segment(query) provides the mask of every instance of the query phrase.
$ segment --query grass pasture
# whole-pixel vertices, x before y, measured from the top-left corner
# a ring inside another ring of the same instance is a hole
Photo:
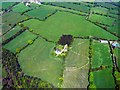
[[[85,17],[79,16],[80,15],[71,14],[67,12],[57,12],[57,13],[50,17],[45,21],[41,21],[34,19],[29,20],[23,23],[24,25],[29,27],[29,28],[33,29],[34,32],[39,34],[48,39],[48,40],[57,41],[58,41],[59,37],[63,34],[70,34],[74,36],[94,36],[103,38],[108,39],[116,39],[118,38],[104,30],[93,24],[85,20]],[[47,28],[46,25],[49,25]],[[54,31],[55,33],[55,34],[53,33]],[[34,23],[36,24],[31,24]]]
[[[2,22],[6,24],[6,25],[10,25],[11,27],[18,22],[27,18],[29,17],[22,15],[21,15],[18,13],[13,12],[9,12],[5,14],[2,16]]]
[[[114,22],[115,19],[113,18],[108,17],[95,14],[91,14],[93,15],[90,15],[89,20],[95,22],[102,23],[103,24],[110,25],[111,26]]]
[[[38,6],[42,6],[34,3],[31,3],[30,6],[30,8],[34,9],[40,7]]]
[[[92,62],[92,68],[96,68],[102,66],[100,65],[104,65],[107,66],[105,65],[110,66],[108,65],[112,66],[112,59],[110,54],[110,50],[108,44],[104,44],[99,42],[93,42],[92,47],[92,57],[93,55]]]
[[[32,76],[38,77],[45,81],[49,81],[47,82],[51,83],[56,87],[59,85],[57,84],[61,82],[60,81],[59,78],[62,76],[60,76],[62,72],[61,69],[63,69],[63,64],[62,66],[63,60],[59,58],[57,58],[52,56],[51,51],[54,46],[54,44],[49,42],[47,42],[44,40],[40,38],[38,38],[33,44],[25,49],[20,53],[18,57],[21,67],[25,74]]]
[[[89,46],[89,40],[87,40],[75,39],[72,44],[72,46],[71,44],[72,50],[71,48],[66,58],[65,59],[65,69],[63,75],[64,73],[64,78],[62,87],[65,88],[63,87],[74,88],[86,88],[88,84],[88,80],[89,64],[88,54]]]
[[[38,18],[42,20],[46,19],[44,18],[50,15],[54,12],[55,12],[55,9],[53,8],[48,7],[43,5],[42,5],[38,8],[25,13],[26,14],[32,17],[34,17]]]
[[[114,55],[115,53],[117,65],[120,71],[120,54],[119,56],[120,52],[120,49],[119,48],[115,48],[114,51]]]
[[[119,29],[119,21],[117,20],[114,24],[114,26],[108,27],[108,30],[111,32],[115,33],[120,36]]]
[[[10,26],[9,26],[4,23],[2,25],[2,34],[6,33],[10,28]]]
[[[20,3],[16,5],[15,5],[12,10],[14,11],[12,12],[17,12],[21,13],[31,9],[30,7],[24,5],[24,3]]]
[[[12,29],[4,35],[3,36],[3,40],[5,40],[9,38],[15,34],[22,29],[20,26],[16,26],[16,27]]]
[[[15,2],[2,2],[2,9],[7,9],[11,6],[15,4]]]
[[[32,40],[36,38],[36,36],[30,32],[28,31],[26,31],[24,32],[18,36],[14,39],[4,46],[4,47],[14,53],[15,53],[17,48],[21,48],[27,44],[28,42],[28,40]]]
[[[112,88],[115,88],[115,83],[112,73],[112,68],[107,68],[107,69],[95,72],[93,72],[94,78],[94,83],[97,89],[98,88],[107,88],[105,89],[110,88],[108,89]]]
[[[77,5],[72,3],[64,2],[52,2],[53,5],[60,6],[70,9],[73,9],[78,11],[87,12],[88,14],[89,10],[89,7],[88,7],[83,4]]]
[[[92,12],[99,13],[105,15],[107,15],[109,12],[109,10],[105,8],[99,7],[92,7],[90,11]]]

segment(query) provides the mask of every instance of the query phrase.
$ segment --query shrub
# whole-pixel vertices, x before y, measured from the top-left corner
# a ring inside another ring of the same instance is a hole
[[[30,29],[30,32],[33,32],[33,29]]]
[[[33,40],[28,40],[28,43],[29,45],[33,43]]]
[[[94,88],[95,90],[96,86],[94,84],[90,84],[89,88]]]
[[[20,53],[20,48],[16,48],[16,53]]]

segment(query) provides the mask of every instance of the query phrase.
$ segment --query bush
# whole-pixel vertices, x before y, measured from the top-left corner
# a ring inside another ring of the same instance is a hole
[[[89,88],[96,88],[96,86],[94,84],[90,84]]]
[[[33,40],[28,40],[28,43],[29,45],[33,43]]]
[[[20,53],[20,48],[16,48],[16,53]]]
[[[33,29],[30,29],[30,32],[33,32]]]

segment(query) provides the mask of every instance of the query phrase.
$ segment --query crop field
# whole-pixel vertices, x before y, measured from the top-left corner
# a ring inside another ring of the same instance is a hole
[[[96,68],[101,66],[102,65],[108,66],[106,65],[111,66],[112,66],[112,60],[109,48],[108,44],[103,44],[98,42],[94,42],[92,45],[92,48],[93,58],[91,62],[92,62],[92,68]]]
[[[32,0],[28,3],[24,2],[25,3],[19,2],[2,2],[2,27],[1,25],[2,30],[1,34],[2,50],[2,61],[0,61],[2,64],[2,74],[0,77],[3,83],[2,86],[3,90],[10,87],[19,88],[52,88],[56,88],[60,89],[65,88],[82,88],[91,89],[108,88],[112,89],[119,88],[120,90],[120,83],[119,85],[120,80],[119,75],[120,77],[120,56],[119,58],[120,45],[119,25],[119,18],[118,20],[119,13],[117,9],[119,8],[119,3],[99,2],[41,2],[41,4],[35,3],[31,3]]]

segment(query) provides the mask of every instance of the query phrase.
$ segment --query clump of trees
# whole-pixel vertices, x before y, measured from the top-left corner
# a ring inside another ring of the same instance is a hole
[[[90,83],[88,88],[90,89],[95,88],[96,88],[95,84],[94,83],[94,77],[93,72],[90,72],[89,75],[89,83]]]
[[[18,89],[16,88],[53,88],[55,87],[51,84],[47,82],[42,80],[39,78],[31,76],[25,75],[20,67],[20,65],[17,58],[15,54],[14,54],[8,50],[3,48],[2,51],[3,56],[2,58],[3,62],[2,60],[3,67],[7,73],[7,75],[4,79],[3,77],[2,83],[3,81],[3,87],[2,89],[4,90],[12,88]]]
[[[62,35],[59,40],[58,43],[58,44],[62,45],[66,45],[66,43],[69,47],[70,45],[73,41],[73,36],[71,35]]]

